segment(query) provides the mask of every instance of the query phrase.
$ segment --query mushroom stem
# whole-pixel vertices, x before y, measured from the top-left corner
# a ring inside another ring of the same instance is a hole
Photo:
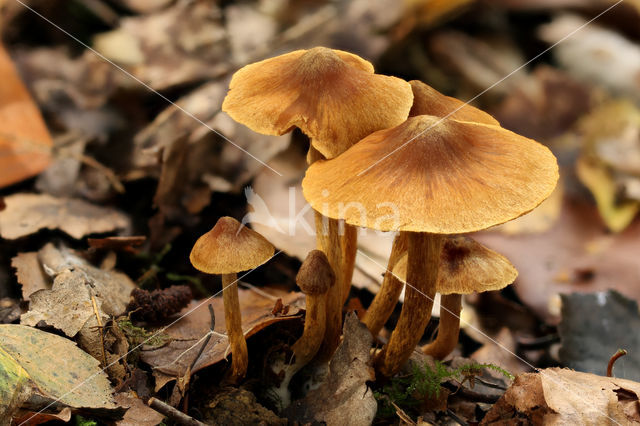
[[[342,282],[343,289],[342,304],[346,302],[350,293],[351,284],[354,270],[357,251],[357,227],[344,223],[344,234],[340,236],[342,250],[341,267],[341,271],[343,275]]]
[[[363,322],[374,336],[378,334],[388,319],[397,303],[404,284],[404,283],[395,276],[392,271],[395,266],[407,249],[407,239],[404,233],[399,233],[394,240],[386,272],[385,273],[382,285],[364,316]]]
[[[334,272],[336,277],[336,281],[326,294],[326,324],[324,341],[317,355],[321,361],[325,361],[329,359],[339,344],[339,340],[342,327],[342,294],[344,274],[341,273],[342,251],[339,234],[339,220],[328,218],[317,212],[315,214],[317,241],[318,249],[322,250],[326,255],[330,265]],[[325,222],[328,224],[327,228],[323,227]]]
[[[236,273],[222,274],[223,297],[225,320],[227,331],[232,353],[232,367],[229,380],[233,383],[237,383],[245,376],[248,365],[248,351],[246,341],[242,330],[240,308],[238,295],[237,278]]]
[[[431,310],[435,293],[441,252],[444,241],[443,235],[422,233],[407,232],[408,250],[407,283],[404,302],[399,320],[387,344],[378,355],[376,359],[376,367],[379,373],[386,377],[390,377],[399,371],[409,358],[422,336],[431,316]]]
[[[295,356],[295,360],[292,375],[311,361],[321,346],[325,332],[326,326],[326,304],[325,293],[318,295],[306,295],[306,311],[304,329],[302,336],[293,344],[292,349]]]
[[[460,323],[461,302],[462,298],[462,294],[450,294],[441,296],[440,322],[436,339],[432,342],[422,347],[422,352],[435,358],[442,360],[454,350],[458,342]]]

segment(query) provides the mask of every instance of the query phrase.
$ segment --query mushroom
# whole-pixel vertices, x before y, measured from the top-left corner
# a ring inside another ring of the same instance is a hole
[[[421,115],[431,115],[441,117],[449,117],[455,119],[496,125],[500,125],[492,116],[481,110],[465,103],[455,98],[444,95],[421,81],[414,80],[410,82],[413,94],[413,105],[409,113],[410,117]],[[403,287],[403,283],[397,279],[391,271],[398,260],[406,251],[406,238],[396,238],[394,243],[386,272],[380,290],[376,295],[365,315],[363,321],[373,335],[377,335],[393,311]]]
[[[236,383],[246,375],[248,363],[248,354],[246,342],[242,329],[237,282],[237,272],[253,269],[264,263],[274,255],[274,247],[263,236],[243,225],[233,218],[229,217],[221,217],[212,229],[200,237],[196,242],[190,254],[190,261],[196,269],[209,274],[222,274],[222,282],[225,321],[232,353],[232,367],[230,375],[231,382]]]
[[[311,250],[300,268],[296,277],[296,282],[306,297],[306,311],[303,334],[292,346],[292,351],[294,356],[293,363],[283,366],[284,376],[279,386],[272,389],[278,396],[282,406],[287,407],[290,402],[290,395],[288,389],[289,384],[292,378],[299,370],[310,362],[321,347],[326,327],[326,294],[335,282],[335,275],[324,252],[317,250]]]
[[[295,357],[295,372],[308,363],[318,351],[323,339],[326,327],[326,302],[325,295],[335,283],[335,275],[324,252],[317,250],[311,250],[300,268],[296,277],[296,282],[306,297],[306,311],[303,335],[291,346]]]
[[[412,104],[413,97],[410,85],[402,79],[375,74],[371,63],[351,53],[322,47],[306,50],[299,50],[245,66],[234,74],[222,107],[233,119],[259,133],[281,135],[297,127],[310,138],[311,144],[307,158],[310,164],[319,159],[330,159],[336,157],[358,141],[373,132],[398,125],[406,119]],[[321,207],[316,210],[316,230],[318,237],[318,247],[325,252],[336,275],[336,284],[328,293],[326,343],[322,350],[326,357],[330,356],[338,345],[342,319],[342,307],[349,293],[356,255],[356,229],[346,224],[343,236],[338,236],[340,215],[331,219],[323,218]]]
[[[446,239],[441,255],[436,291],[441,294],[440,323],[436,339],[422,348],[423,352],[437,359],[444,359],[457,346],[460,324],[461,299],[463,294],[500,290],[513,282],[517,276],[517,270],[505,257],[492,250],[488,249],[471,238],[463,236],[451,236]],[[398,280],[404,283],[407,270],[407,258],[406,253],[396,264],[393,273]]]
[[[406,234],[408,258],[407,279],[415,287],[407,289],[401,315],[388,343],[376,357],[376,366],[381,375],[392,376],[405,363],[421,337],[430,317],[444,236],[481,230],[521,216],[534,208],[550,195],[558,180],[558,167],[554,155],[543,145],[495,125],[421,115],[410,118],[398,126],[371,134],[334,159],[317,161],[309,167],[302,184],[305,198],[317,210],[324,204],[327,217],[338,218],[341,203],[360,203],[360,212],[348,212],[344,219],[348,224],[386,231],[399,231]]]

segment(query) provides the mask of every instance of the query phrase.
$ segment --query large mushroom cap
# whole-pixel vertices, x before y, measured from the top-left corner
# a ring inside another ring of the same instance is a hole
[[[444,234],[454,234],[476,231],[514,219],[531,210],[550,195],[558,180],[558,166],[555,158],[548,148],[534,141],[497,126],[435,117],[424,115],[410,118],[395,128],[375,132],[359,142],[335,159],[316,162],[310,166],[302,183],[304,196],[314,209],[331,218],[344,219],[349,224],[385,231],[408,231]]]
[[[443,247],[436,288],[437,292],[444,295],[451,294],[469,294],[475,292],[481,292],[499,290],[512,283],[516,278],[518,273],[514,266],[505,257],[470,238],[461,236],[447,238]],[[400,280],[405,281],[407,269],[407,257],[406,253],[394,267],[393,272]]]
[[[410,86],[406,81],[393,77],[374,74],[372,65],[360,57],[346,52],[319,47],[308,50],[300,50],[248,65],[236,72],[230,83],[230,88],[221,108],[234,119],[259,133],[275,135],[282,135],[297,126],[310,137],[314,147],[326,158],[333,158],[364,137],[378,130],[396,126],[405,120],[411,107],[413,97]]]
[[[458,120],[475,122],[494,125],[499,125],[499,122],[489,114],[481,110],[452,97],[447,96],[439,92],[430,86],[418,80],[413,80],[409,82],[414,96],[413,105],[409,113],[409,117],[421,115],[431,115],[441,117],[445,117]]]
[[[195,268],[203,272],[211,274],[230,274],[255,268],[270,259],[274,252],[274,246],[258,233],[243,225],[233,218],[229,217],[221,217],[210,231],[204,234],[196,241],[190,255],[190,261]]]

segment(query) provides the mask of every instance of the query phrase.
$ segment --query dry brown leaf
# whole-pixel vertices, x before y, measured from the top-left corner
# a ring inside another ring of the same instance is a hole
[[[328,425],[367,426],[373,422],[377,409],[377,403],[372,390],[368,387],[367,382],[375,380],[375,374],[371,365],[371,358],[370,351],[373,341],[371,334],[366,327],[358,319],[353,311],[346,316],[343,332],[344,338],[330,362],[328,375],[324,383],[317,389],[310,391],[305,398],[294,402],[285,412],[290,420],[302,423],[315,422],[323,422]]]
[[[153,367],[156,380],[156,391],[169,382],[183,377],[199,351],[199,347],[196,343],[210,331],[210,317],[207,305],[212,303],[216,316],[215,332],[224,334],[226,330],[222,297],[215,297],[208,302],[194,301],[181,312],[182,318],[162,332],[175,339],[166,345],[158,348],[144,346],[141,353],[141,359],[148,364]],[[304,295],[300,293],[288,293],[277,290],[263,289],[269,296],[263,295],[251,290],[238,289],[242,316],[242,328],[247,338],[268,326],[279,321],[296,318],[304,304]],[[215,334],[211,338],[206,348],[192,369],[191,374],[225,359],[225,352],[229,346],[227,337]],[[282,303],[290,307],[285,315],[271,313],[278,297],[282,299]]]
[[[573,371],[568,369],[551,368],[542,370],[537,373],[529,373],[518,376],[513,384],[487,414],[480,424],[485,425],[499,424],[504,425],[529,423],[534,424],[568,425],[587,424],[591,425],[618,424],[640,424],[640,383],[622,379],[603,377],[592,374]]]
[[[513,287],[523,302],[532,308],[535,313],[546,320],[554,322],[558,320],[558,312],[550,311],[550,301],[557,293],[586,292],[602,291],[613,288],[632,299],[640,301],[640,287],[634,284],[640,282],[640,265],[637,260],[640,249],[640,221],[636,221],[621,233],[613,235],[607,232],[601,222],[596,207],[587,202],[565,199],[559,220],[549,231],[537,234],[509,236],[496,232],[486,232],[475,234],[474,238],[498,252],[507,254],[519,273]]]
[[[0,187],[5,187],[36,175],[45,169],[50,163],[52,142],[51,137],[37,107],[21,80],[9,56],[0,42],[0,75],[2,79],[0,90]]]
[[[105,321],[110,316],[116,316],[124,311],[129,300],[129,295],[135,286],[131,280],[124,274],[114,271],[104,271],[89,264],[66,248],[57,249],[50,242],[37,253],[40,263],[44,269],[50,272],[53,278],[51,289],[39,290],[30,295],[31,301],[29,311],[21,316],[21,323],[34,326],[43,320],[46,324],[61,330],[69,337],[75,336],[84,326],[87,320],[96,317],[90,295],[95,297],[98,309]]]
[[[585,84],[575,81],[572,77],[561,71],[545,65],[536,67],[517,87],[507,93],[505,98],[492,112],[503,127],[536,140],[543,141],[562,134],[571,128],[576,120],[589,110],[591,99],[591,91]]]
[[[613,29],[606,28],[597,24],[587,25],[587,20],[579,15],[565,13],[557,15],[550,23],[542,26],[539,32],[541,39],[550,44],[557,44],[552,51],[555,59],[571,74],[581,80],[604,86],[611,92],[640,99],[640,81],[638,77],[640,73],[640,46]],[[571,33],[571,37],[566,36]]]
[[[30,295],[39,290],[50,289],[51,281],[43,269],[38,257],[38,252],[29,252],[25,253],[18,253],[18,255],[12,258],[11,266],[16,269],[17,282],[22,285],[22,298],[26,301],[30,301]]]
[[[228,70],[226,33],[221,23],[221,12],[217,6],[207,1],[185,2],[180,1],[166,9],[149,15],[122,18],[119,29],[97,35],[94,40],[94,48],[111,60],[127,67],[136,77],[157,90],[162,90],[180,84],[186,84],[213,78],[219,76]]]
[[[127,411],[122,419],[116,422],[116,426],[154,426],[159,424],[163,421],[164,416],[151,408],[132,392],[122,392],[115,395],[115,400],[117,405],[127,409]]]
[[[5,197],[6,208],[0,212],[0,237],[7,239],[15,239],[36,233],[42,229],[58,229],[77,239],[89,234],[110,232],[120,229],[126,229],[130,227],[130,220],[126,215],[112,208],[95,206],[81,199],[63,198],[56,198],[46,194],[37,194],[19,193]]]

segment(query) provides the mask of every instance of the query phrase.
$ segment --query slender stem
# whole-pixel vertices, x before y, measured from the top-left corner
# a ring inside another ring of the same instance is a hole
[[[462,295],[458,294],[441,295],[440,323],[437,336],[434,341],[422,347],[423,353],[430,355],[437,359],[442,360],[454,350],[458,342],[460,323],[460,315],[462,304]]]
[[[306,298],[306,311],[304,329],[302,336],[293,344],[292,349],[295,356],[294,373],[311,361],[321,346],[325,332],[326,326],[326,305],[325,294],[319,295],[308,295]]]
[[[374,336],[378,334],[390,316],[397,303],[404,284],[403,282],[396,278],[392,271],[398,261],[407,250],[407,240],[405,234],[399,233],[394,240],[386,272],[385,273],[382,285],[364,316],[363,322]]]
[[[378,372],[386,377],[390,377],[400,370],[409,358],[422,336],[431,316],[431,310],[436,290],[436,285],[441,252],[444,240],[443,235],[407,232],[408,248],[407,283],[404,302],[399,320],[392,334],[388,343],[378,355],[375,362]]]
[[[342,251],[338,231],[339,225],[338,220],[328,218],[316,211],[315,217],[316,221],[317,244],[319,249],[323,251],[327,256],[329,263],[334,271],[336,277],[336,281],[326,294],[326,325],[324,341],[318,353],[319,361],[327,361],[333,354],[339,343],[342,326],[342,294],[344,274],[341,273],[341,259]],[[325,223],[328,225],[326,229],[323,225]]]
[[[343,275],[342,282],[343,288],[342,305],[347,301],[350,291],[355,264],[357,249],[357,227],[344,223],[344,234],[340,236],[342,250],[341,265],[341,271]]]
[[[610,359],[608,363],[607,370],[607,377],[612,377],[614,363],[621,357],[627,355],[627,351],[623,349],[618,349],[618,350]]]
[[[222,275],[223,297],[225,318],[226,326],[232,353],[232,367],[229,380],[233,383],[237,383],[245,376],[248,365],[248,351],[246,341],[242,330],[240,306],[238,296],[237,278],[235,273]]]

